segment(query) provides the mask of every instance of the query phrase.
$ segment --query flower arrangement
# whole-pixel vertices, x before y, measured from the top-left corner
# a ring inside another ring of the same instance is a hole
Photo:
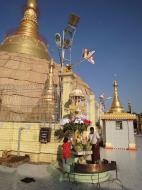
[[[83,141],[83,133],[85,130],[86,132],[88,127],[91,123],[91,121],[80,117],[77,117],[72,119],[66,118],[62,119],[61,124],[62,127],[59,129],[55,131],[55,136],[60,140],[64,137],[66,136],[70,138],[73,138],[73,143],[79,148],[77,149],[85,150],[87,146],[86,147],[87,139],[85,143]],[[89,148],[89,145],[88,146]]]
[[[75,143],[73,146],[74,151],[78,152],[85,151],[91,151],[92,147],[91,143],[90,142],[86,142],[86,144],[82,144],[80,141],[79,143]]]
[[[84,132],[82,131],[87,131],[88,126],[91,124],[91,121],[86,119],[84,119],[80,117],[76,117],[74,118],[70,118],[72,119],[64,118],[61,122],[62,127],[63,125],[63,132],[66,133],[67,131],[71,133],[75,133],[77,130],[80,134]]]
[[[76,131],[80,131],[78,132],[83,133],[83,131],[86,131],[88,126],[88,124],[82,123],[77,123],[69,122],[71,123],[66,123],[63,127],[63,132],[66,133],[66,131],[70,131],[71,133]]]

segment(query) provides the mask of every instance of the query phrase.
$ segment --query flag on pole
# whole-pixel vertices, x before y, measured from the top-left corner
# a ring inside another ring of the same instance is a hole
[[[113,98],[112,97],[108,97],[104,100],[108,100]]]
[[[100,102],[103,102],[105,99],[104,93],[103,93],[99,96]]]
[[[89,51],[86,47],[84,50],[83,57],[84,59],[93,64],[95,64],[94,55],[95,51],[93,50],[94,51]]]
[[[102,93],[99,97],[100,110],[104,112],[106,108],[105,105],[106,100],[109,100],[113,98],[111,96],[107,97],[106,98],[104,93]]]
[[[105,110],[105,96],[103,92],[99,97],[99,102],[100,100],[99,106],[100,104],[100,109],[103,113]]]

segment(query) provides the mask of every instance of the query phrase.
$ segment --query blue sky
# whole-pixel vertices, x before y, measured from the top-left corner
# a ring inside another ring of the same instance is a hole
[[[38,4],[40,13],[39,24],[39,29],[44,38],[47,39],[48,43],[49,52],[54,51],[54,56],[56,61],[59,62],[58,54],[54,39],[54,34],[62,31],[67,24],[68,16],[70,13],[74,13],[80,16],[80,22],[78,26],[72,50],[72,62],[78,62],[83,48],[87,48],[96,51],[95,56],[96,65],[93,65],[87,62],[83,62],[80,66],[80,68],[74,67],[74,71],[78,73],[81,77],[81,78],[87,82],[95,94],[97,101],[100,94],[104,92],[106,96],[112,96],[113,92],[113,88],[112,84],[114,79],[118,79],[119,89],[119,97],[127,112],[127,104],[129,99],[131,103],[133,112],[142,112],[142,89],[141,85],[142,81],[142,0],[76,0],[38,0]],[[17,28],[22,17],[22,10],[27,0],[12,0],[3,1],[1,0],[0,23],[0,42],[2,42],[6,33]],[[105,104],[109,109],[110,100]],[[117,77],[113,77],[116,73]]]

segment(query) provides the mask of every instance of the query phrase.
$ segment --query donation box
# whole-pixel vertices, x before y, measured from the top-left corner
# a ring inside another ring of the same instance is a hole
[[[42,143],[46,143],[50,142],[51,136],[51,128],[41,127],[43,128],[40,128],[39,138],[39,142]]]

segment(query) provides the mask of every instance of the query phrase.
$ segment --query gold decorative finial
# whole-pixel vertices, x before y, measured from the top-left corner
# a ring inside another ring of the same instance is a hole
[[[28,0],[27,7],[25,11],[24,16],[22,20],[19,28],[17,32],[15,33],[18,34],[22,34],[27,36],[36,37],[34,38],[39,38],[38,29],[38,21],[36,8],[37,4],[36,6],[36,0]]]
[[[114,94],[113,101],[111,107],[110,112],[124,112],[123,106],[121,105],[118,94],[118,85],[116,79],[114,82],[114,86],[113,84],[114,88]]]
[[[21,21],[20,25],[18,29],[13,35],[6,37],[4,41],[0,47],[0,51],[3,51],[23,53],[27,54],[40,58],[47,59],[49,60],[50,58],[48,54],[48,52],[46,44],[42,41],[38,31],[38,23],[37,8],[37,4],[36,0],[28,0],[27,3],[26,9],[25,10],[23,19]]]
[[[43,95],[43,99],[45,99],[52,102],[54,99],[54,88],[53,73],[54,61],[52,57],[50,63],[49,68],[49,72],[48,77],[45,83],[45,87]]]
[[[129,99],[128,102],[128,113],[131,113],[132,112],[131,107],[131,103]]]
[[[49,73],[49,87],[50,89],[53,88],[53,71],[54,61],[52,57],[51,59]]]
[[[37,5],[36,0],[28,0],[27,6],[31,8],[36,9]]]

